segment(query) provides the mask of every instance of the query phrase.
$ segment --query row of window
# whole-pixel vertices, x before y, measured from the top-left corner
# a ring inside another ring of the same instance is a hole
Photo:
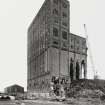
[[[67,27],[68,26],[68,22],[66,20],[64,21],[63,19],[62,24],[63,26]],[[58,18],[54,18],[54,23],[58,24],[59,23],[59,19]]]
[[[28,84],[28,88],[30,88],[33,87],[31,88],[41,89],[50,87],[49,82],[49,80],[47,79],[43,79],[45,80],[39,80],[31,82]]]
[[[59,39],[59,32],[58,28],[55,28],[54,26],[53,31],[53,35],[54,37],[58,37]],[[67,38],[67,32],[66,31],[62,31],[62,38],[65,40],[67,40],[68,36]],[[53,43],[55,46],[58,46],[59,44],[58,40],[54,40]],[[67,44],[65,43],[64,42],[62,46],[64,47],[67,47]],[[74,49],[74,46],[72,45],[69,47],[72,49]],[[80,49],[78,45],[76,50],[79,51]],[[76,41],[79,46],[80,41],[79,43],[79,40]],[[75,39],[71,39],[71,42],[75,41],[73,40]],[[82,44],[84,45],[85,41],[84,43],[84,40]]]
[[[55,39],[53,41],[53,46],[58,48],[59,46],[59,41]],[[61,42],[62,46],[61,44],[62,48],[67,48],[68,46],[67,42],[63,41],[62,40],[62,44]]]
[[[67,4],[66,3],[62,1],[62,6],[63,8],[67,8]],[[54,4],[58,5],[59,1],[60,0],[53,0]]]
[[[53,14],[58,16],[59,14],[58,10],[57,9],[53,9]],[[66,12],[62,12],[62,16],[63,18],[67,18],[67,13]]]
[[[59,32],[57,28],[54,27],[53,30],[53,36],[58,37],[59,36]],[[62,38],[65,40],[67,40],[67,32],[66,31],[62,31]]]
[[[86,49],[84,49],[80,50],[82,49],[78,46],[75,50],[80,52],[80,51],[84,53],[86,53]],[[59,41],[55,40],[54,39],[53,44],[55,47],[59,47]],[[67,48],[68,46],[68,44],[64,42],[62,42],[62,46],[63,48]],[[74,46],[72,44],[70,47],[71,50],[74,50]]]
[[[62,12],[62,18],[63,16],[62,25],[66,27],[68,26],[68,24],[67,20],[65,20],[67,17],[67,13],[66,12]],[[54,15],[59,16],[59,13],[57,9],[54,9],[53,12]],[[55,17],[54,19],[54,23],[58,24],[59,22],[59,18]]]

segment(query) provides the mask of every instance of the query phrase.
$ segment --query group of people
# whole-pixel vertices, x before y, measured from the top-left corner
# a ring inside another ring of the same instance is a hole
[[[65,96],[66,88],[67,90],[66,85],[68,81],[63,78],[56,77],[52,77],[51,84],[51,92],[52,92],[57,96],[63,96],[61,97]]]

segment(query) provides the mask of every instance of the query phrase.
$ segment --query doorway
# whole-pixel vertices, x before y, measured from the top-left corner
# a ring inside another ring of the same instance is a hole
[[[76,80],[79,80],[80,74],[80,68],[78,60],[76,63]]]
[[[71,58],[70,69],[70,75],[71,83],[73,81],[74,71],[73,64],[73,60]]]

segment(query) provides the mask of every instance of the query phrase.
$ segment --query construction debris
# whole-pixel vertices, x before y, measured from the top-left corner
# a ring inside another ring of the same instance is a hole
[[[79,81],[75,81],[71,83],[69,91],[67,94],[67,97],[71,97],[78,98],[78,97],[81,98],[101,98],[99,99],[105,100],[105,93],[104,89],[105,91],[104,86],[105,84],[102,85],[101,80],[99,85],[99,81],[97,82],[94,80],[77,80]]]

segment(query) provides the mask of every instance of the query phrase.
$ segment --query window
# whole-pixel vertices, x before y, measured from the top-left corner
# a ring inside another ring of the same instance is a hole
[[[53,35],[56,37],[58,37],[58,29],[57,28],[53,28]]]
[[[71,45],[71,49],[73,49],[73,45]]]
[[[63,43],[63,47],[66,48],[67,48],[67,45],[64,41]]]
[[[64,22],[63,20],[62,25],[67,27],[67,22]]]
[[[62,13],[62,17],[65,18],[67,17],[67,13],[63,12]]]
[[[71,38],[71,42],[73,42],[73,38]]]
[[[66,40],[67,40],[67,32],[66,31],[62,31],[62,38]]]
[[[53,22],[58,24],[58,22],[59,22],[57,18],[56,18],[53,20],[55,21]]]
[[[53,41],[54,46],[55,45],[58,45],[58,41]]]
[[[57,48],[59,44],[60,43],[56,40],[54,40],[53,43],[53,47],[56,47]]]
[[[30,82],[29,87],[31,87],[31,83]]]
[[[64,8],[67,8],[67,4],[63,2],[62,5]]]
[[[54,15],[58,15],[58,10],[56,9],[54,9],[53,12]]]
[[[77,51],[79,51],[79,47],[77,47]]]
[[[79,40],[77,40],[77,44],[79,44]]]
[[[82,45],[86,45],[86,41],[82,41]]]
[[[58,4],[58,0],[54,0],[52,1],[56,4]]]

